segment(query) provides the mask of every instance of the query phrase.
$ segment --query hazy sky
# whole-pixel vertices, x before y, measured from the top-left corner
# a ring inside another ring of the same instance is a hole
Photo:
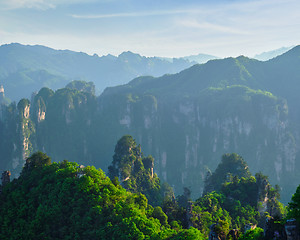
[[[212,54],[221,57],[243,55],[252,56],[256,54],[286,46],[296,45],[300,44],[300,0],[211,0],[207,1],[201,0],[0,0],[0,44],[15,42],[32,45],[36,44],[45,45],[57,49],[67,49],[86,52],[92,54],[104,55],[109,53],[116,55],[129,50],[147,56],[161,56],[176,57],[202,53]]]

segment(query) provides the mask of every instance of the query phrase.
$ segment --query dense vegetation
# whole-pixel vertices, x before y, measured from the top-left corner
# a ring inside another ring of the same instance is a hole
[[[246,163],[239,155],[235,154],[227,154],[223,155],[222,160],[215,172],[207,178],[204,195],[194,202],[189,199],[186,189],[184,195],[177,198],[177,203],[172,202],[172,200],[168,199],[164,202],[164,210],[170,219],[175,219],[180,220],[183,226],[192,226],[199,229],[207,238],[212,229],[222,239],[228,239],[230,234],[230,230],[234,229],[238,230],[235,234],[241,237],[246,229],[257,226],[262,228],[266,227],[265,218],[284,219],[286,212],[284,206],[278,201],[279,195],[279,187],[273,188],[270,184],[267,177],[260,173],[256,174],[255,177],[250,174]],[[255,230],[254,232],[248,233],[248,235],[260,235],[259,230]],[[249,239],[246,234],[242,239]]]
[[[298,223],[300,223],[300,185],[299,185],[289,204],[289,209],[288,216],[291,218],[295,218]]]
[[[183,194],[176,197],[168,184],[163,182],[153,173],[154,159],[150,156],[144,158],[141,148],[131,136],[125,135],[117,142],[113,159],[109,172],[112,182],[102,171],[89,166],[85,167],[65,160],[59,163],[51,163],[51,159],[45,153],[37,152],[27,159],[19,178],[3,186],[0,195],[0,239],[206,239],[211,235],[215,235],[217,239],[266,240],[276,232],[280,239],[284,239],[283,228],[286,212],[282,204],[278,201],[279,195],[279,187],[272,188],[267,177],[261,173],[251,176],[246,163],[241,156],[234,154],[224,154],[220,163],[213,173],[208,174],[205,189],[204,195],[195,201],[191,201],[191,191],[185,187]],[[300,185],[289,204],[288,218],[294,217],[299,224]]]
[[[154,208],[149,205],[146,197],[140,193],[132,193],[128,192],[115,182],[111,182],[102,171],[89,166],[84,167],[66,160],[60,163],[51,163],[51,159],[40,151],[28,158],[20,177],[4,187],[0,196],[0,239],[7,239],[146,239],[183,239],[179,236],[184,236],[184,239],[202,239],[200,232],[193,228],[187,230],[172,228],[166,222],[167,216],[158,208]]]
[[[109,166],[109,174],[108,174],[111,179],[116,179],[121,181],[123,187],[131,192],[137,193],[141,193],[145,194],[151,205],[157,205],[161,204],[162,193],[160,187],[160,180],[154,172],[154,160],[152,156],[144,157],[141,150],[141,146],[136,144],[136,143],[132,136],[126,135],[121,138],[118,142],[115,148],[115,153],[113,157],[113,161],[111,166]]]

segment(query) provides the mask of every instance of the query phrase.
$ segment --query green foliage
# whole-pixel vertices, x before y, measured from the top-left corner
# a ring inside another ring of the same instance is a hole
[[[226,182],[227,181],[232,181],[235,176],[239,178],[243,177],[246,178],[251,176],[251,174],[248,168],[248,166],[241,156],[235,153],[231,153],[233,154],[224,154],[222,157],[221,162],[218,166],[214,173],[206,179],[204,190],[204,193],[215,190],[220,190],[222,186],[222,184]]]
[[[162,195],[160,187],[160,180],[155,173],[153,175],[154,161],[153,156],[144,157],[139,144],[138,146],[131,135],[124,135],[117,143],[115,149],[115,153],[113,157],[113,161],[111,166],[109,166],[109,177],[113,180],[117,176],[120,180],[122,185],[126,189],[132,192],[136,193],[140,192],[146,195],[149,201],[149,204],[156,206],[160,204],[162,200]]]
[[[253,225],[257,224],[258,220],[260,216],[255,207],[248,205],[242,205],[240,201],[227,197],[225,194],[216,192],[211,192],[200,198],[195,202],[192,208],[192,216],[190,220],[192,225],[192,226],[196,227],[207,237],[210,231],[210,227],[214,224],[214,230],[223,240],[227,235],[230,229],[238,229],[242,232],[246,224],[250,224]]]
[[[299,224],[300,222],[300,184],[297,188],[296,192],[293,195],[291,201],[288,206],[288,218],[295,218]]]
[[[258,227],[257,228],[250,230],[247,231],[244,235],[239,238],[239,240],[263,240],[264,238],[264,230]]]
[[[226,236],[229,231],[229,229],[232,225],[232,219],[228,212],[221,207],[224,203],[225,199],[224,195],[216,192],[212,192],[198,199],[195,203],[192,210],[192,217],[190,220],[193,226],[198,228],[205,236],[209,236],[208,235],[210,231],[210,226],[213,224],[217,224],[216,229],[219,233]]]
[[[24,113],[24,109],[30,105],[30,103],[28,99],[21,99],[18,104],[17,107],[21,115],[25,114]]]
[[[128,192],[120,186],[112,183],[102,170],[98,170],[93,167],[80,167],[75,163],[64,161],[60,163],[50,163],[50,158],[39,152],[28,158],[21,176],[5,186],[0,195],[0,239],[7,239],[202,239],[201,234],[197,229],[182,230],[171,229],[168,225],[166,216],[159,207],[153,208],[147,204],[147,198],[141,194],[135,194]]]
[[[88,92],[94,95],[95,93],[95,86],[93,82],[88,82],[77,80],[75,80],[66,85],[66,88],[75,89],[75,90]]]
[[[40,168],[40,169],[44,167],[44,166],[48,166],[51,165],[51,158],[49,157],[44,153],[40,152],[35,152],[37,153],[32,154],[26,161],[25,165],[21,173],[21,176],[25,174],[27,174],[31,171],[36,168]]]
[[[246,178],[243,177],[239,179],[236,175],[232,180],[232,182],[225,182],[222,187],[221,190],[226,196],[235,199],[237,199],[244,204],[248,204],[252,206],[256,207],[257,203],[258,195],[258,186],[257,186],[255,177],[253,176]]]
[[[192,227],[188,229],[184,229],[180,230],[178,234],[176,235],[171,237],[170,240],[203,240],[205,239],[203,235],[199,230]]]
[[[167,222],[168,218],[164,212],[163,212],[161,207],[157,206],[158,207],[155,207],[152,213],[152,216],[155,218],[159,219],[159,220],[162,226],[163,225],[167,225],[168,221]]]
[[[255,176],[251,176],[246,163],[241,157],[236,154],[227,154],[222,156],[222,161],[218,166],[214,173],[208,175],[206,188],[218,189],[217,191],[209,192],[197,200],[192,207],[190,222],[192,226],[197,227],[207,237],[211,226],[221,239],[225,239],[230,229],[238,229],[242,233],[246,225],[255,225],[264,226],[266,217],[260,214],[264,204],[268,212],[266,214],[281,220],[285,215],[284,206],[278,200],[279,196],[279,186],[271,187],[268,177],[259,172]],[[250,239],[253,239],[249,237],[257,237],[260,233],[255,232],[260,230],[245,234]]]

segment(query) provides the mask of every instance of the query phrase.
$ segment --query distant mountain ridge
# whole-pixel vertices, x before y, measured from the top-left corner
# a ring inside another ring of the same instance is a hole
[[[261,61],[266,61],[276,57],[283,54],[293,48],[295,46],[292,46],[288,47],[284,47],[270,51],[261,53],[260,54],[256,54],[253,58],[254,58]]]
[[[0,82],[4,87],[7,96],[13,100],[18,100],[23,97],[30,97],[31,93],[38,90],[42,87],[49,87],[55,89],[62,88],[69,82],[73,80],[79,80],[94,81],[96,88],[98,94],[103,91],[106,87],[124,84],[136,77],[144,75],[159,76],[166,74],[176,73],[196,63],[183,59],[175,59],[171,62],[155,57],[146,57],[130,52],[124,52],[117,57],[112,55],[108,55],[100,57],[95,54],[91,56],[85,53],[66,50],[56,50],[43,46],[37,45],[33,46],[14,43],[0,46]]]
[[[215,56],[207,54],[200,54],[202,53],[195,55],[191,55],[178,58],[173,58],[159,57],[162,59],[167,60],[171,62],[174,60],[172,59],[182,59],[187,60],[194,63],[202,64],[206,63],[211,60],[220,59],[220,57]]]
[[[99,94],[107,87],[122,85],[139,76],[149,76],[158,77],[167,74],[172,74],[177,73],[196,64],[202,64],[214,59],[219,59],[218,57],[206,54],[201,54],[188,56],[177,58],[145,57],[129,51],[121,53],[119,56],[108,55],[99,57],[96,53],[92,56],[82,52],[76,52],[68,50],[55,50],[51,48],[39,45],[24,45],[17,43],[13,43],[0,46],[0,84],[4,86],[6,96],[12,100],[17,101],[24,97],[30,97],[32,93],[43,87],[48,87],[54,89],[58,89],[63,87],[72,80],[80,80],[91,81],[95,83],[96,93]],[[276,51],[261,54],[263,55],[256,57],[261,60],[273,57],[287,50],[287,48],[283,48]]]
[[[201,54],[186,56],[182,58],[190,61],[193,62],[193,61],[198,63],[201,64],[208,62],[210,60],[220,59],[220,57],[215,56],[207,54],[203,54],[199,53]]]

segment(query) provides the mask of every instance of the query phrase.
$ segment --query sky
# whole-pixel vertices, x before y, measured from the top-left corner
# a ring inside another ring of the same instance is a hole
[[[179,57],[203,53],[221,57],[245,55],[251,57],[257,54],[283,47],[295,46],[300,44],[300,0],[194,0],[58,0],[0,0],[0,45],[16,42],[23,44],[47,46],[56,49],[67,49],[80,52],[85,52],[92,55],[96,53],[100,56],[109,54],[118,55],[124,51],[131,51],[146,56]]]

